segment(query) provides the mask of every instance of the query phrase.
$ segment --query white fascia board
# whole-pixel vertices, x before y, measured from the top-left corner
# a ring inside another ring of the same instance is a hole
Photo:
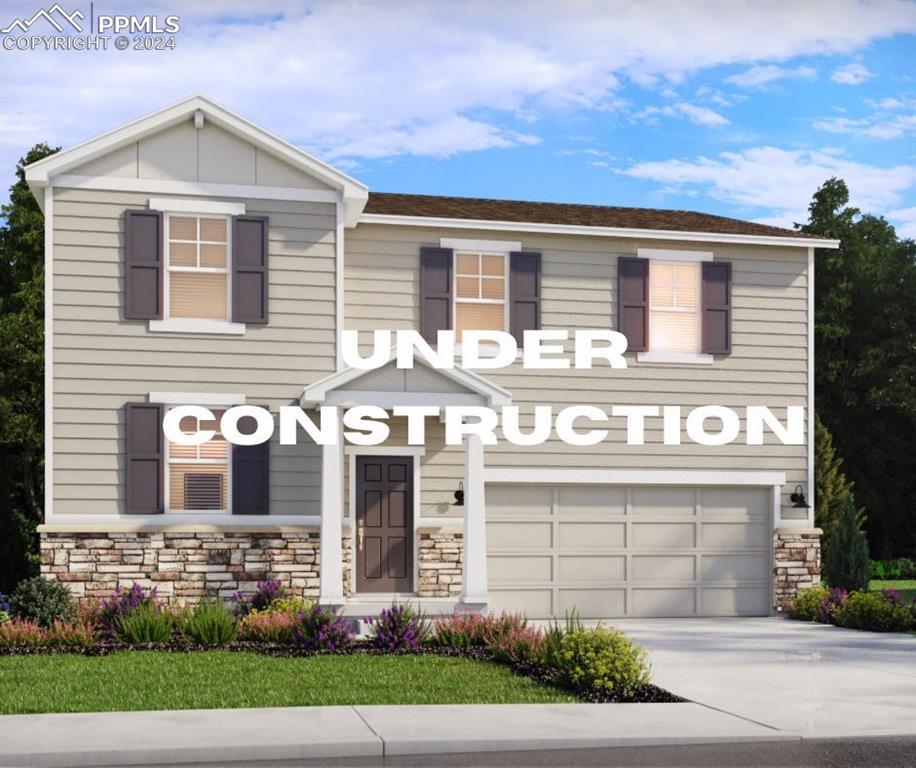
[[[228,202],[208,199],[204,200],[192,198],[159,198],[151,197],[148,201],[149,210],[167,212],[209,214],[234,216],[246,214],[246,203]]]
[[[179,195],[199,197],[246,198],[289,200],[301,202],[336,203],[340,195],[335,191],[286,187],[198,182],[75,175],[63,174],[54,178],[54,186],[63,188],[120,191],[167,195]]]
[[[429,227],[552,234],[561,234],[638,239],[689,241],[716,243],[835,249],[839,248],[840,240],[794,238],[790,237],[699,232],[621,228],[506,221],[462,219],[376,214],[369,213],[361,216],[359,223],[402,226]]]
[[[151,391],[148,395],[148,402],[167,405],[231,406],[242,405],[246,404],[246,394],[208,393],[159,391]]]
[[[785,472],[728,470],[713,471],[697,470],[626,470],[531,468],[511,468],[489,467],[485,469],[485,480],[489,483],[524,484],[572,484],[595,485],[678,485],[701,486],[780,486],[785,484]]]
[[[507,253],[522,250],[522,243],[518,241],[485,240],[450,238],[440,238],[440,247],[445,249],[503,253]]]
[[[707,251],[698,251],[677,249],[637,248],[637,257],[653,260],[678,261],[685,262],[702,262],[713,261],[714,257],[713,252]]]

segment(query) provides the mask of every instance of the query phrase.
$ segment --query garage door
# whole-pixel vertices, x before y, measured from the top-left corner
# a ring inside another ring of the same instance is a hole
[[[487,539],[489,590],[492,610],[522,611],[531,618],[561,617],[575,608],[583,618],[765,615],[769,612],[771,548],[770,488],[570,486],[504,485],[496,484],[487,486]]]

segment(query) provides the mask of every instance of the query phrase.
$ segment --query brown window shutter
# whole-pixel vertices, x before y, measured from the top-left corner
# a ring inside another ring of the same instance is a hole
[[[649,259],[630,257],[618,257],[618,266],[619,331],[627,337],[629,351],[647,351],[649,339]]]
[[[452,330],[452,287],[453,253],[451,249],[424,247],[421,249],[420,288],[420,330],[423,337],[428,343],[436,343],[438,330]]]
[[[702,288],[701,292],[702,312],[701,322],[702,352],[715,355],[728,355],[731,351],[731,263],[718,261],[702,262]]]
[[[125,317],[129,319],[161,319],[163,315],[163,218],[162,212],[149,210],[126,210],[125,215]]]
[[[129,514],[159,514],[164,512],[163,492],[164,487],[165,441],[162,429],[163,405],[144,403],[126,403],[126,496],[125,511]]]
[[[269,221],[267,217],[255,216],[235,216],[232,220],[232,321],[242,323],[265,324],[269,321],[268,302],[268,239]]]
[[[509,288],[510,310],[510,331],[520,346],[523,342],[524,330],[538,330],[540,326],[540,294],[541,253],[537,252],[512,252],[510,256],[510,279]]]
[[[261,444],[249,446],[232,445],[232,491],[231,508],[232,514],[253,515],[269,515],[269,471],[270,439]],[[239,420],[239,430],[244,434],[249,434],[255,430],[254,418],[245,417]]]

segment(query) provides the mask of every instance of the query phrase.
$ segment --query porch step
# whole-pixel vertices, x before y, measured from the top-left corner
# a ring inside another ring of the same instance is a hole
[[[430,617],[450,615],[463,609],[458,599],[440,598],[410,599],[369,599],[351,598],[341,606],[339,613],[343,616],[355,619],[365,619],[379,615],[379,613],[395,604],[407,604],[426,613]]]

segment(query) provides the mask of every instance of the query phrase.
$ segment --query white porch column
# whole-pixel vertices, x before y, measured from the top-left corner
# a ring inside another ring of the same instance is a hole
[[[337,428],[337,445],[322,445],[321,512],[320,540],[319,603],[324,604],[340,604],[344,602],[343,583],[342,523],[343,513],[343,461],[344,451],[339,408],[333,407],[333,414]]]
[[[464,492],[464,557],[462,602],[467,605],[484,606],[488,603],[488,584],[486,554],[484,451],[480,436],[468,434],[466,442]]]

